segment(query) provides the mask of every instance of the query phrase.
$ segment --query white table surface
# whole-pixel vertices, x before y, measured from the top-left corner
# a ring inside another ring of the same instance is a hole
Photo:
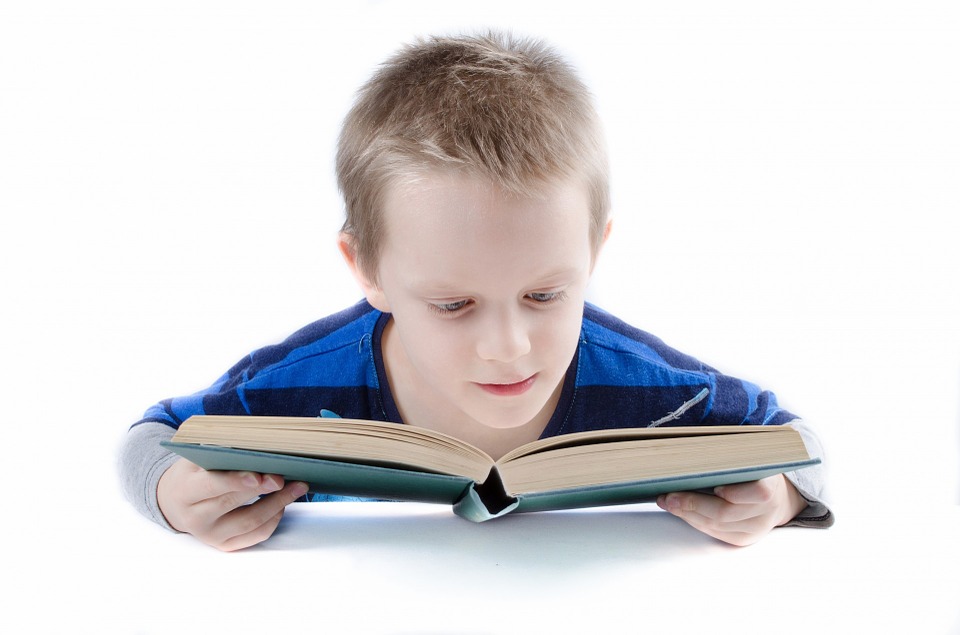
[[[910,516],[845,510],[831,530],[783,528],[748,549],[729,547],[699,533],[651,505],[515,516],[477,525],[458,518],[441,506],[393,503],[336,503],[292,505],[275,535],[265,543],[241,552],[223,554],[186,536],[168,533],[129,511],[117,513],[109,529],[100,532],[47,521],[24,527],[26,544],[44,542],[45,549],[19,550],[17,542],[8,543],[7,579],[17,580],[0,622],[33,624],[32,632],[161,633],[329,632],[390,633],[639,632],[728,633],[889,632],[960,633],[960,508],[953,506],[922,510]]]

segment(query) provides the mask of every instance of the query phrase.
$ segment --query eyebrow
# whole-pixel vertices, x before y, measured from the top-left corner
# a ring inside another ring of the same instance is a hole
[[[422,291],[428,291],[431,293],[443,293],[447,291],[451,292],[454,296],[463,293],[463,285],[453,281],[438,279],[422,279],[413,282],[413,287]],[[579,269],[575,267],[569,267],[556,270],[535,278],[531,284],[525,285],[529,288],[548,287],[555,283],[574,276],[579,273]]]
[[[567,267],[565,268],[553,271],[537,278],[537,283],[545,283],[560,279],[568,278],[576,275],[581,272],[579,267]]]

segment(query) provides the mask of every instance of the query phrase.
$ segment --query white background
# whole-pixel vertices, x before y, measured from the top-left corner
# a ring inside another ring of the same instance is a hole
[[[381,60],[416,35],[504,28],[551,41],[577,66],[595,94],[610,145],[615,229],[594,277],[593,301],[707,363],[775,390],[784,406],[815,424],[827,446],[835,511],[889,506],[908,527],[910,510],[960,504],[960,298],[957,214],[960,209],[959,11],[949,2],[513,2],[457,8],[451,2],[40,2],[0,4],[0,278],[2,282],[2,420],[5,457],[4,535],[40,552],[54,539],[93,549],[111,523],[132,513],[120,498],[113,461],[122,433],[153,401],[204,388],[240,357],[360,298],[334,246],[342,215],[332,168],[334,140],[354,92]]]

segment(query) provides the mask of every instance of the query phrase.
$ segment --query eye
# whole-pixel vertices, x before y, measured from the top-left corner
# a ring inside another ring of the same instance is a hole
[[[469,302],[468,300],[458,300],[460,301],[445,303],[429,303],[428,306],[431,310],[440,315],[447,315],[459,312],[467,306]]]
[[[537,292],[528,294],[527,297],[535,303],[540,304],[549,304],[563,300],[566,296],[565,291],[558,291],[554,292]]]

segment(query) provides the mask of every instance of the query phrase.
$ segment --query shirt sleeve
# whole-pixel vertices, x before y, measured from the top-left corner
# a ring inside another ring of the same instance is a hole
[[[146,422],[132,427],[127,433],[120,450],[119,461],[120,480],[125,496],[141,514],[168,529],[173,530],[159,508],[157,497],[157,487],[162,474],[180,457],[161,446],[159,442],[171,439],[176,430],[168,425],[156,422]]]
[[[815,433],[810,426],[798,418],[790,422],[800,433],[809,453],[812,458],[821,458],[821,464],[786,473],[785,476],[807,502],[809,506],[785,526],[796,526],[820,528],[831,527],[834,523],[834,515],[828,505],[828,497],[826,489],[826,473],[827,467],[822,447]]]

